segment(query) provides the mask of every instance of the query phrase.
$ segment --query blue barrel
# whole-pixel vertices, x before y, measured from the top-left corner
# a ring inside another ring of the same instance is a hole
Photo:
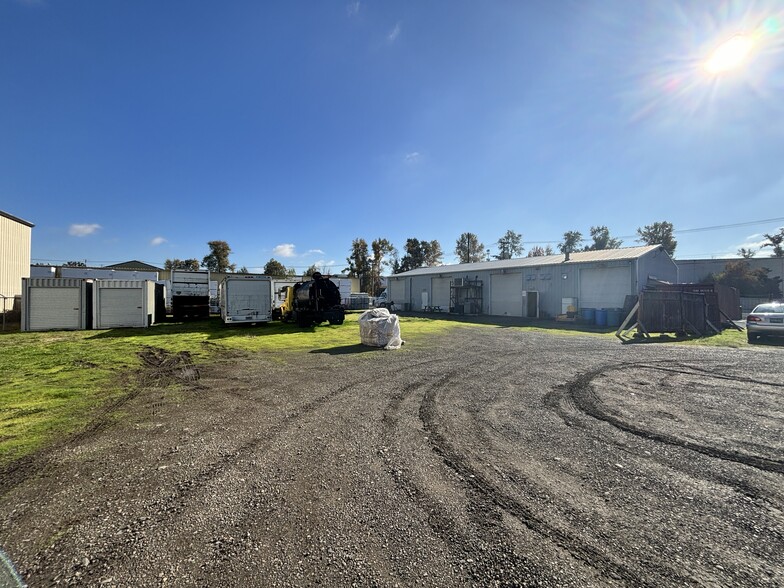
[[[595,324],[598,326],[607,326],[608,313],[607,309],[596,309],[595,314]]]
[[[581,308],[580,313],[582,320],[590,324],[593,324],[595,319],[595,308]]]
[[[607,309],[607,325],[611,327],[619,327],[622,319],[622,309],[618,308],[614,308],[612,309]]]

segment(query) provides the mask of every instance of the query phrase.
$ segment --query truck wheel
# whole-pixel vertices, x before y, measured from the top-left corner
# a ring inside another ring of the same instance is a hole
[[[335,319],[330,319],[329,322],[330,325],[339,325],[343,324],[344,320],[343,318],[339,318]]]

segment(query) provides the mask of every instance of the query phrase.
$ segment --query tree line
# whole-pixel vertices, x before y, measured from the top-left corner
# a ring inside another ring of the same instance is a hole
[[[423,240],[413,237],[407,239],[401,254],[388,239],[379,237],[369,243],[363,238],[354,238],[344,273],[360,280],[360,290],[375,296],[381,289],[381,278],[385,268],[396,274],[419,268],[443,265],[444,252],[438,240]],[[522,234],[509,228],[495,243],[498,252],[492,255],[474,232],[464,232],[456,239],[454,252],[460,263],[474,263],[483,261],[511,259],[522,256],[524,251]],[[232,250],[226,241],[208,241],[209,253],[201,259],[167,259],[163,268],[196,271],[202,268],[215,272],[249,273],[246,267],[237,268],[229,259]],[[594,251],[621,248],[623,241],[611,236],[607,225],[590,226],[590,240],[584,238],[579,230],[567,230],[556,248],[563,254],[584,251]],[[638,228],[636,241],[648,245],[660,245],[672,256],[677,246],[673,224],[667,221],[660,221]],[[757,283],[751,290],[770,291],[773,286],[761,275],[751,275],[747,267],[739,265],[711,278],[726,284],[741,279]],[[263,274],[278,277],[294,277],[300,274],[293,268],[288,268],[272,257],[264,267]],[[777,233],[765,234],[767,241],[759,248],[772,247],[772,257],[784,257],[784,226]],[[527,251],[527,257],[547,256],[554,253],[551,246],[534,245]],[[754,256],[757,251],[741,247],[737,255],[747,259]],[[303,276],[309,276],[320,270],[314,263],[304,272]],[[82,263],[74,261],[74,265]]]

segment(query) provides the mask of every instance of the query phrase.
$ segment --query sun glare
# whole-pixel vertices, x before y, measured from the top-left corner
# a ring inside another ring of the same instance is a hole
[[[754,44],[752,39],[745,35],[735,35],[721,44],[715,49],[707,60],[704,65],[706,71],[713,75],[718,75],[735,69],[742,65],[748,57],[752,49]]]

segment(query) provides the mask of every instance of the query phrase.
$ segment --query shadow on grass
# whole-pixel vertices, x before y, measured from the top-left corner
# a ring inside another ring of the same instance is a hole
[[[399,316],[424,319],[447,321],[464,324],[479,324],[495,326],[502,328],[529,327],[545,330],[572,331],[576,333],[592,333],[607,334],[616,332],[617,327],[591,325],[578,322],[558,322],[551,318],[529,318],[483,315],[465,315],[441,313],[399,312]]]
[[[381,348],[367,346],[360,343],[361,344],[346,345],[321,349],[315,349],[310,351],[310,353],[314,353],[334,355],[339,355],[363,353],[374,352],[380,351]]]
[[[315,332],[315,327],[302,328],[293,324],[278,322],[267,323],[227,325],[218,317],[212,317],[208,319],[180,322],[168,322],[158,323],[148,328],[118,328],[99,331],[88,338],[93,339],[100,339],[170,335],[197,333],[206,335],[209,340],[217,340],[235,336],[240,333],[263,336],[269,335],[290,334],[305,332]]]

